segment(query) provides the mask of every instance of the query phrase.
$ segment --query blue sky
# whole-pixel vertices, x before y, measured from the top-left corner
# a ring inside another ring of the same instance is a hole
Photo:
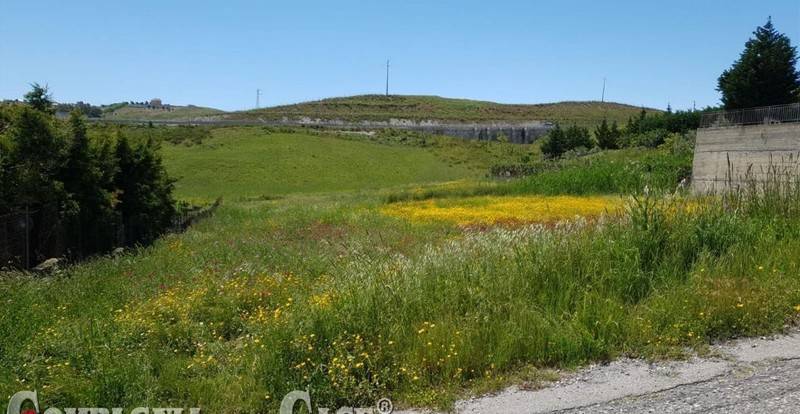
[[[399,94],[427,94],[515,103],[600,99],[603,77],[607,78],[606,100],[663,108],[670,102],[674,108],[690,108],[695,100],[698,107],[717,104],[716,77],[736,59],[751,32],[771,15],[777,28],[791,38],[794,45],[800,44],[800,0],[626,1],[505,1],[501,0],[289,1],[60,1],[2,0],[0,7],[0,98],[20,98],[31,82],[48,83],[58,102],[84,100],[95,104],[160,97],[167,103],[211,106],[229,110],[253,108],[256,88],[263,89],[262,106],[288,103],[333,96],[383,92],[385,59],[391,57],[391,92]]]

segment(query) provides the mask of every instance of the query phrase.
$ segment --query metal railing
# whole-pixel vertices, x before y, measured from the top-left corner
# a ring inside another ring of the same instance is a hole
[[[745,125],[768,124],[772,124],[796,122],[800,122],[800,103],[788,104],[727,111],[710,112],[702,114],[699,128],[720,128]]]

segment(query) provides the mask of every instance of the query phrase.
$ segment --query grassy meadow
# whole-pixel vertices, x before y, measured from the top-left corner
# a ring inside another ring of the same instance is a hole
[[[178,179],[177,194],[182,197],[214,198],[220,196],[233,199],[279,196],[295,193],[311,193],[376,189],[404,185],[483,177],[492,159],[509,154],[493,155],[490,143],[471,142],[458,145],[458,151],[443,150],[432,143],[427,146],[375,143],[368,139],[351,138],[347,139],[330,135],[290,130],[279,132],[261,128],[225,128],[212,130],[211,136],[197,145],[163,144],[163,153],[169,173]],[[525,152],[525,147],[511,149],[512,154]],[[441,139],[451,145],[453,140]]]
[[[188,200],[226,199],[214,215],[179,234],[166,235],[150,246],[68,267],[51,277],[9,272],[0,278],[0,293],[4,306],[0,326],[0,395],[35,388],[53,406],[199,406],[212,413],[275,412],[287,391],[310,388],[314,402],[324,406],[370,406],[381,397],[391,397],[397,406],[450,407],[455,398],[517,382],[533,384],[553,376],[551,370],[627,356],[657,358],[681,356],[717,340],[779,331],[800,316],[800,188],[789,185],[727,197],[698,199],[674,190],[692,156],[670,147],[602,152],[560,162],[537,175],[513,180],[487,179],[488,166],[538,155],[536,147],[430,138],[424,141],[243,128],[214,129],[198,143],[161,143],[168,171],[179,178],[176,194]]]

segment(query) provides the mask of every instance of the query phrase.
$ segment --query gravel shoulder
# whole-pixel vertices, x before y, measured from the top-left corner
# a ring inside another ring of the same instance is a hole
[[[652,363],[640,360],[622,359],[603,365],[593,365],[567,375],[560,380],[543,389],[531,391],[511,387],[497,394],[460,401],[454,406],[457,413],[746,413],[800,413],[800,358],[800,332],[794,330],[791,334],[766,338],[743,339],[712,347],[714,357]]]

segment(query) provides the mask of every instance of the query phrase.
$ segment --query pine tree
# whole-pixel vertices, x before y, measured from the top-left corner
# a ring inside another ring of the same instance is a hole
[[[566,146],[566,150],[572,150],[580,148],[590,149],[594,147],[594,143],[592,140],[588,129],[580,127],[576,125],[573,125],[565,131],[567,145]]]
[[[615,148],[619,148],[620,146],[620,139],[622,136],[622,132],[619,127],[616,121],[613,121],[610,128],[610,135],[613,139],[613,141],[615,144]]]
[[[541,150],[548,158],[555,158],[561,156],[566,150],[566,141],[564,133],[559,124],[556,123],[553,129],[548,134],[547,138],[542,145]]]
[[[598,146],[602,149],[614,149],[618,148],[618,144],[617,140],[619,131],[615,121],[613,124],[613,127],[609,128],[608,124],[605,118],[600,125],[595,129],[595,137],[598,143]]]
[[[71,142],[68,149],[66,162],[60,175],[70,199],[66,212],[69,238],[67,242],[73,254],[79,257],[106,249],[112,242],[113,207],[111,195],[105,185],[98,156],[91,147],[82,113],[79,109],[75,109],[69,119]]]
[[[42,86],[37,83],[31,84],[32,90],[25,94],[24,97],[25,102],[29,104],[35,110],[48,113],[52,113],[53,102],[47,86]]]
[[[150,242],[169,227],[176,212],[172,192],[174,185],[174,181],[168,177],[157,152],[158,148],[154,142],[150,140],[146,143],[133,147],[123,135],[117,142],[116,153],[119,168],[115,180],[115,185],[119,192],[119,209],[125,228],[125,237],[128,244]]]
[[[797,50],[791,44],[789,38],[775,29],[770,18],[764,26],[756,29],[754,36],[746,42],[744,51],[730,69],[724,71],[718,79],[718,90],[722,95],[722,103],[726,109],[735,109],[792,103],[800,101],[800,73],[796,70]]]

